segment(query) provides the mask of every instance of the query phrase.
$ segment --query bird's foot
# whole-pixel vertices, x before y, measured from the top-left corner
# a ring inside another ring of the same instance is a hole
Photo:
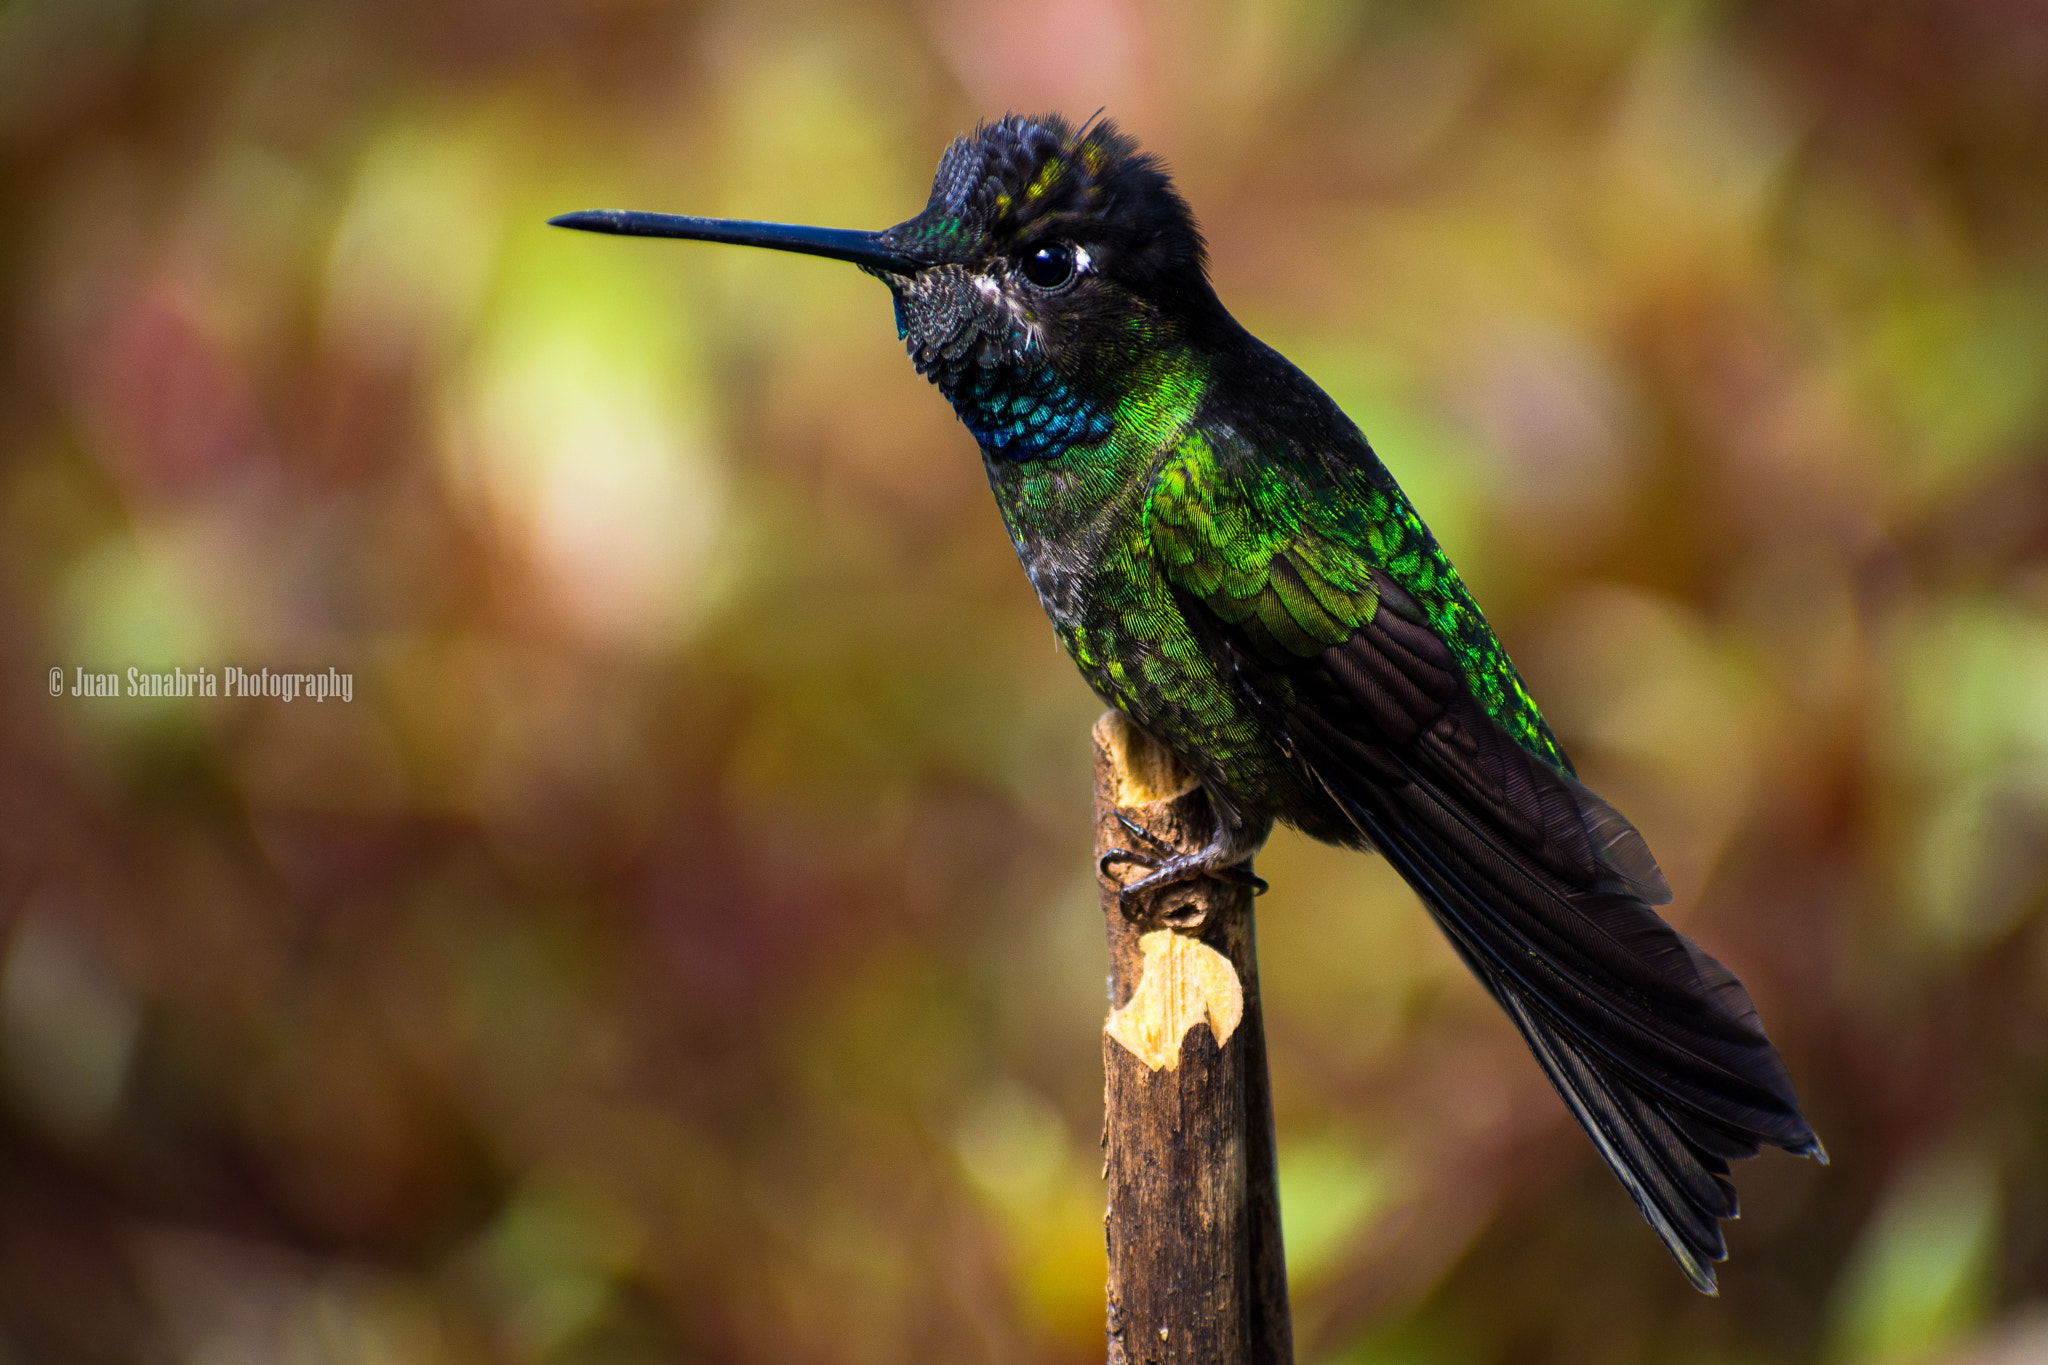
[[[1123,863],[1148,869],[1146,876],[1119,888],[1119,910],[1132,922],[1152,920],[1181,927],[1199,926],[1207,911],[1200,900],[1189,900],[1148,915],[1144,908],[1159,901],[1158,893],[1172,887],[1207,879],[1251,888],[1254,895],[1264,894],[1269,884],[1254,874],[1248,863],[1219,864],[1214,846],[1191,853],[1176,853],[1119,811],[1116,817],[1135,842],[1150,846],[1151,852],[1118,847],[1105,852],[1098,861],[1099,874],[1108,879],[1112,864]]]

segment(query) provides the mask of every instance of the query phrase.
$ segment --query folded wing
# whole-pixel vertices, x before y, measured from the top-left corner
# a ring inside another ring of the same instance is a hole
[[[1728,1163],[1768,1145],[1819,1155],[1783,1064],[1737,979],[1653,912],[1670,892],[1640,833],[1561,765],[1521,744],[1479,703],[1473,683],[1423,606],[1340,520],[1317,516],[1308,491],[1268,478],[1257,501],[1233,494],[1227,463],[1210,454],[1160,480],[1153,504],[1154,549],[1192,612],[1200,612],[1237,658],[1238,675],[1267,725],[1350,822],[1410,883],[1470,967],[1515,1023],[1564,1100],[1694,1284],[1711,1293],[1725,1248],[1718,1222],[1737,1213]]]

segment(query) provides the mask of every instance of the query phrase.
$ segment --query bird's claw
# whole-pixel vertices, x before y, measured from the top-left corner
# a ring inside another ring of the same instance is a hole
[[[1134,839],[1158,851],[1170,852],[1169,846],[1164,841],[1133,819],[1119,808],[1114,811],[1115,818],[1124,830]]]
[[[1164,858],[1122,847],[1105,851],[1098,860],[1098,875],[1109,880],[1112,863],[1127,863],[1148,869],[1147,875],[1119,888],[1118,901],[1121,914],[1134,922],[1146,917],[1141,913],[1145,903],[1161,890],[1206,878],[1250,888],[1254,896],[1263,895],[1270,887],[1245,864],[1216,867],[1204,866],[1196,854]],[[1191,918],[1184,913],[1192,907],[1183,906],[1152,916],[1164,922],[1186,925],[1199,922],[1200,915]],[[1119,820],[1137,836],[1159,847],[1160,842],[1119,815]]]
[[[1111,864],[1120,862],[1131,864],[1155,871],[1172,859],[1174,852],[1170,846],[1121,810],[1115,810],[1114,815],[1119,824],[1133,840],[1150,848],[1151,852],[1141,852],[1126,848],[1113,848],[1102,854],[1098,861],[1098,875],[1109,879]]]
[[[1150,869],[1158,868],[1161,860],[1155,856],[1122,848],[1113,848],[1103,853],[1098,860],[1097,868],[1099,877],[1111,878],[1112,874],[1110,870],[1113,863],[1127,863]]]

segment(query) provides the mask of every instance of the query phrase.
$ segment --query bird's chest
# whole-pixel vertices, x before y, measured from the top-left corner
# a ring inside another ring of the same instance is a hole
[[[1101,697],[1197,766],[1205,779],[1242,794],[1267,790],[1286,763],[1264,736],[1245,698],[1186,614],[1187,606],[1173,588],[1155,556],[1144,518],[1143,478],[1099,485],[1084,473],[1037,465],[1027,468],[990,459],[989,476],[1024,570],[1064,647],[1089,685]]]
[[[1132,590],[1128,565],[1112,562],[1103,554],[1099,536],[1054,532],[1020,515],[1008,505],[1003,509],[1021,567],[1063,646],[1089,672],[1081,646],[1120,618],[1121,604]]]
[[[1213,660],[1197,642],[1177,600],[1138,528],[1124,528],[1112,520],[1076,535],[1052,536],[1027,530],[1013,535],[1021,562],[1059,640],[1093,690],[1106,701],[1162,733],[1213,723],[1221,717],[1204,715],[1226,705]]]

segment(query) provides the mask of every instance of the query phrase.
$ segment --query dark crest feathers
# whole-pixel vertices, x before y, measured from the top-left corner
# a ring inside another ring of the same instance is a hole
[[[955,141],[941,159],[926,209],[888,235],[960,260],[1013,249],[1024,241],[1057,236],[1120,251],[1143,273],[1205,272],[1205,248],[1193,215],[1159,162],[1144,152],[1110,120],[1091,121],[1076,128],[1056,113],[1032,117],[1010,115]]]

